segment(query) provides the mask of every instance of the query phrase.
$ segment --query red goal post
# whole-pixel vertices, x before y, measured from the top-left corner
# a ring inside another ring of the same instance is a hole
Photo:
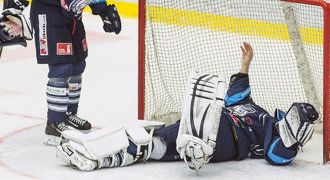
[[[326,0],[284,0],[282,1],[295,3],[304,4],[321,7],[323,10],[323,74],[323,103],[323,108],[321,108],[323,112],[323,138],[324,162],[328,162],[330,159],[330,101],[330,63],[329,65],[330,57],[330,1]],[[145,117],[145,111],[146,101],[145,103],[146,95],[146,59],[146,26],[147,22],[146,18],[147,14],[146,7],[146,0],[139,0],[139,30],[138,63],[138,119],[149,119]]]
[[[329,1],[325,0],[287,0],[288,2],[301,3],[313,5],[322,7],[323,9],[324,30],[323,31],[323,142],[324,162],[329,162],[330,160],[330,105],[330,6]]]

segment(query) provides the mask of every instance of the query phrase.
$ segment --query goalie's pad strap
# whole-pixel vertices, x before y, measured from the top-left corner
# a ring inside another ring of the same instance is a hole
[[[184,147],[191,142],[201,145],[202,148],[204,153],[209,156],[213,154],[213,148],[207,144],[202,140],[200,138],[189,135],[184,134],[179,137],[178,136],[177,143],[177,148],[178,146],[181,152],[179,152],[182,159],[183,158],[185,157],[181,156],[181,155],[185,153],[180,153],[185,150]]]
[[[130,122],[126,124],[126,132],[130,140],[135,144],[137,148],[135,156],[135,160],[147,160],[150,156],[152,148],[152,138],[154,130],[163,126],[164,126],[164,123],[160,122],[152,121],[130,121]]]

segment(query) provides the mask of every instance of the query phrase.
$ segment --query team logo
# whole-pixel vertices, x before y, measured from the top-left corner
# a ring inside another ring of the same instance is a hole
[[[57,43],[57,55],[71,55],[73,54],[72,49],[72,43]]]
[[[237,116],[243,117],[247,115],[247,114],[251,114],[256,112],[255,108],[251,105],[249,104],[245,104],[247,105],[239,105],[232,107],[227,108],[230,112]]]
[[[47,28],[47,18],[46,14],[40,14],[38,15],[39,25],[39,45],[40,49],[39,50],[39,54],[42,56],[47,56],[48,54],[48,45]]]

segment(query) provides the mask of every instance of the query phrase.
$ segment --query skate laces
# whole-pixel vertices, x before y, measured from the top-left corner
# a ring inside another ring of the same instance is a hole
[[[58,129],[62,132],[66,130],[70,130],[70,128],[68,126],[63,123],[60,123],[55,126],[57,126],[57,130]]]
[[[69,115],[68,118],[69,120],[76,124],[83,126],[86,121],[86,120],[83,119],[75,115]]]

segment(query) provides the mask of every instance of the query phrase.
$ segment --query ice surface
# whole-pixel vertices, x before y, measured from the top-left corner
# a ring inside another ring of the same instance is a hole
[[[85,179],[181,179],[273,179],[330,179],[330,166],[321,165],[322,155],[322,138],[321,134],[315,134],[311,143],[305,147],[303,152],[291,166],[277,167],[269,165],[263,160],[248,160],[209,164],[202,169],[199,176],[185,166],[184,162],[153,162],[136,164],[128,167],[97,170],[93,172],[82,172],[67,167],[55,158],[55,148],[43,145],[44,127],[46,120],[46,109],[45,86],[47,82],[47,65],[37,65],[34,55],[34,44],[30,42],[28,48],[18,47],[6,47],[0,60],[0,179],[62,179],[66,178]],[[87,31],[87,39],[89,46],[89,56],[87,60],[87,68],[83,78],[83,87],[79,112],[80,116],[89,119],[95,127],[107,127],[128,120],[135,120],[137,116],[137,21],[124,19],[122,33],[118,35],[104,33],[99,18],[94,16],[85,16],[84,20]]]

